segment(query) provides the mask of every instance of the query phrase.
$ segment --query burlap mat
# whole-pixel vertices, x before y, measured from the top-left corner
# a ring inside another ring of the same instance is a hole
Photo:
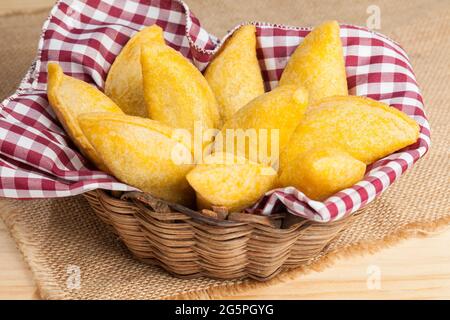
[[[411,59],[425,98],[425,103],[432,130],[432,148],[428,155],[369,207],[367,211],[329,245],[324,253],[305,267],[284,273],[272,281],[263,284],[248,280],[222,282],[208,279],[182,280],[170,276],[160,269],[143,264],[134,260],[123,245],[93,214],[83,197],[47,200],[23,201],[2,201],[1,215],[31,269],[43,298],[119,299],[156,298],[216,298],[253,287],[267,285],[310,271],[327,267],[338,257],[375,251],[405,238],[434,232],[450,224],[449,184],[450,180],[449,150],[450,94],[448,87],[450,80],[450,71],[448,61],[450,57],[450,8],[447,1],[431,1],[404,0],[398,1],[378,1],[381,11],[381,31],[403,44]],[[209,8],[197,1],[192,0],[188,3],[206,27],[220,36],[235,23],[247,20],[261,20],[298,25],[312,25],[326,19],[337,18],[341,21],[364,25],[367,18],[366,8],[373,3],[362,1],[319,1],[280,1],[275,2],[247,1],[228,1],[219,6],[219,1],[208,1]],[[0,68],[0,98],[12,92],[33,59],[40,28],[46,14],[41,12],[29,15],[12,15],[0,18],[0,33],[2,37]],[[80,289],[68,289],[67,282],[71,265],[79,266],[81,273]]]

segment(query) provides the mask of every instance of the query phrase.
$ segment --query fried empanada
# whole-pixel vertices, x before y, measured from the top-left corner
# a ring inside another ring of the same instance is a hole
[[[323,200],[343,189],[350,187],[359,181],[364,177],[366,166],[364,163],[354,158],[344,151],[334,148],[317,148],[301,154],[292,160],[292,161],[283,171],[279,179],[279,183],[284,186],[293,186],[302,191],[308,197],[315,200]]]
[[[256,29],[254,25],[241,26],[224,45],[218,54],[209,65],[205,73],[205,77],[214,93],[218,101],[220,114],[224,122],[231,118],[234,113],[253,99],[264,93],[264,84],[256,53]]]
[[[193,205],[194,194],[186,179],[186,174],[194,167],[191,163],[191,150],[179,141],[173,139],[173,129],[156,121],[133,116],[104,113],[89,113],[78,116],[79,123],[84,134],[97,151],[104,162],[114,175],[118,179],[145,192],[162,199],[186,205]]]
[[[213,206],[224,206],[230,211],[239,211],[253,204],[266,192],[274,188],[277,178],[276,172],[270,167],[255,163],[239,156],[235,156],[231,154],[218,153],[206,157],[204,163],[198,165],[191,171],[187,174],[187,180],[197,193],[199,209],[210,208]]]
[[[141,61],[143,74],[144,94],[148,109],[150,118],[171,126],[175,128],[180,128],[187,129],[193,132],[195,124],[201,125],[203,129],[220,127],[220,120],[217,102],[213,93],[208,83],[199,70],[186,58],[180,53],[166,45],[156,44],[150,46],[142,46]]]
[[[282,153],[280,159],[281,183],[285,186],[294,185],[299,187],[301,191],[321,199],[330,195],[330,193],[347,187],[361,176],[362,166],[359,162],[367,165],[417,141],[419,134],[419,126],[415,121],[400,111],[383,103],[365,97],[349,96],[327,98],[314,105],[310,106],[303,119],[293,133],[286,148]],[[328,150],[324,156],[317,152],[321,150]],[[332,156],[333,150],[337,150],[336,155]],[[330,183],[334,178],[335,184]]]
[[[83,134],[79,126],[77,119],[78,115],[88,112],[101,112],[122,113],[121,109],[109,98],[93,86],[87,83],[64,74],[61,67],[55,63],[48,63],[48,76],[47,93],[49,102],[59,120],[75,144],[85,156],[91,160],[101,171],[110,172],[103,163],[92,146]]]
[[[226,137],[230,134],[235,134],[235,150],[221,150],[215,145],[216,151],[224,151],[243,155],[248,159],[262,164],[271,165],[278,161],[279,154],[288,142],[291,135],[304,115],[308,102],[308,93],[301,87],[290,85],[276,87],[277,88],[254,99],[234,114],[224,125],[222,129],[221,134],[223,141],[223,147],[227,148],[226,140],[233,137]],[[245,134],[249,138],[245,141],[245,148],[239,148],[239,144],[238,139],[243,139]],[[220,136],[216,136],[216,144],[218,143]],[[229,129],[235,129],[230,132]],[[278,139],[273,142],[272,139]]]
[[[109,71],[105,84],[105,92],[126,114],[143,117],[148,117],[148,110],[144,99],[142,73],[140,59],[141,45],[150,45],[154,43],[164,44],[163,31],[158,25],[152,25],[143,29],[133,36],[127,43],[116,58]]]
[[[310,102],[314,103],[325,97],[340,95],[343,96],[348,94],[345,66],[342,44],[340,38],[340,31],[339,24],[335,21],[330,21],[322,24],[313,29],[305,38],[292,55],[289,60],[286,67],[283,72],[280,81],[280,85],[290,84],[293,85],[303,85],[309,92]]]

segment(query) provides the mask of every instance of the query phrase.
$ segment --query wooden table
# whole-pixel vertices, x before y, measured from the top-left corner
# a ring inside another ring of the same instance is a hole
[[[394,299],[450,299],[450,229],[440,234],[432,235],[424,239],[415,239],[404,241],[394,247],[372,255],[368,254],[362,257],[355,257],[339,261],[331,268],[294,279],[288,282],[260,289],[251,290],[228,298],[233,299]],[[31,273],[23,261],[13,241],[10,237],[4,224],[0,222],[0,299],[40,299],[37,289],[32,279]],[[28,11],[45,10],[52,4],[54,0],[21,0],[19,1],[0,1],[0,15],[9,14],[19,11]],[[187,1],[202,20],[201,2],[194,0]],[[272,14],[266,11],[260,12],[242,10],[239,14],[248,13],[257,15],[262,20],[273,21],[270,16],[262,17],[263,13]],[[219,29],[218,21],[214,21],[212,26]],[[237,21],[246,20],[242,17],[236,16]],[[226,22],[231,25],[235,22]]]

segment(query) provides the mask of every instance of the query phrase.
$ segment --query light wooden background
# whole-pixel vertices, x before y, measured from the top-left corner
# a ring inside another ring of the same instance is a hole
[[[415,239],[404,241],[393,247],[372,255],[351,258],[339,261],[333,267],[321,272],[316,272],[276,285],[260,289],[256,289],[228,298],[233,299],[355,299],[450,299],[450,230],[437,234],[424,239]],[[21,257],[5,226],[0,221],[0,299],[40,299],[31,274]],[[8,15],[16,12],[44,10],[53,4],[53,0],[20,0],[16,1],[0,0],[0,15]],[[198,0],[187,0],[193,10],[203,22],[202,7],[205,3]],[[243,16],[250,11],[239,12],[229,23],[230,27],[239,21],[246,20]],[[370,276],[374,271],[380,275],[379,288],[367,285],[373,283]],[[272,19],[270,16],[258,19],[279,22]],[[211,26],[205,25],[211,29],[219,26],[213,21]],[[350,21],[359,24],[363,21]],[[251,13],[250,14],[261,15],[261,13]]]

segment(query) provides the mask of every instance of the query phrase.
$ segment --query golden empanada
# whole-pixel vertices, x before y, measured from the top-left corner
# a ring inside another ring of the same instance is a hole
[[[313,29],[305,38],[295,51],[290,58],[286,67],[282,74],[280,81],[280,85],[290,84],[291,85],[303,85],[309,92],[310,102],[313,103],[323,98],[331,96],[339,95],[343,96],[348,94],[345,66],[342,44],[340,38],[340,31],[339,24],[335,21],[330,21],[322,24]]]
[[[287,148],[281,157],[281,170],[283,170],[283,165],[289,163],[296,155],[301,154],[311,149],[329,146],[338,148],[347,152],[355,158],[367,164],[371,163],[415,142],[419,135],[419,126],[415,121],[402,112],[383,103],[365,97],[351,96],[328,98],[309,107],[303,119],[292,135]]]
[[[190,61],[175,50],[166,45],[154,44],[151,46],[142,46],[141,61],[143,74],[144,94],[148,109],[150,118],[171,126],[175,128],[180,128],[187,129],[193,132],[195,124],[202,126],[203,129],[210,128],[219,128],[220,124],[220,120],[217,103],[213,93],[206,80],[201,73]]]
[[[291,135],[304,115],[308,102],[308,95],[305,89],[301,87],[290,85],[280,86],[271,91],[260,96],[250,102],[234,114],[224,125],[221,132],[221,136],[217,136],[215,148],[216,151],[224,151],[244,155],[250,160],[264,164],[271,165],[278,160],[279,154],[286,145]],[[230,134],[235,135],[235,150],[228,150],[226,140],[233,137],[228,137]],[[239,147],[239,139],[245,143],[245,148]],[[222,150],[218,146],[220,137],[222,140]],[[248,140],[243,140],[243,137],[248,137]],[[276,141],[278,145],[274,145]]]
[[[224,122],[231,118],[234,113],[253,99],[264,93],[264,84],[256,53],[256,29],[254,25],[241,26],[224,45],[218,54],[209,65],[205,73],[205,77],[212,89],[218,101],[220,114]]]
[[[283,186],[294,185],[299,187],[301,191],[319,199],[329,196],[333,192],[348,187],[350,183],[357,181],[362,172],[362,164],[369,164],[415,142],[419,135],[419,126],[415,121],[400,111],[383,103],[365,97],[349,96],[327,98],[308,108],[305,116],[293,133],[286,148],[282,153],[280,158],[281,182]],[[320,150],[327,150],[327,155],[320,154]],[[333,155],[333,150],[339,150]],[[331,183],[334,178],[335,182]]]
[[[97,151],[104,162],[116,178],[143,191],[165,200],[190,205],[194,202],[193,192],[186,179],[186,174],[194,167],[191,163],[191,151],[183,144],[172,137],[173,129],[156,121],[133,116],[103,113],[91,113],[78,116],[79,122],[84,134]]]
[[[242,157],[232,155],[232,154],[217,153],[209,156],[204,159],[204,163],[198,165],[187,175],[187,179],[196,192],[200,209],[207,208],[211,208],[211,206],[223,206],[227,207],[229,211],[239,211],[253,204],[266,192],[274,188],[277,177],[275,170],[273,168],[252,162]]]
[[[144,117],[148,117],[147,107],[144,99],[142,73],[140,59],[141,45],[150,45],[154,43],[164,44],[163,31],[158,25],[152,25],[143,29],[133,36],[122,49],[109,70],[105,85],[105,92],[126,114]]]
[[[100,169],[107,172],[109,171],[98,156],[95,150],[83,134],[79,126],[77,119],[78,115],[88,112],[103,112],[122,113],[121,109],[109,98],[93,86],[87,83],[64,74],[61,67],[55,63],[48,63],[48,76],[47,93],[49,102],[66,131],[83,154],[87,157]]]
[[[300,190],[311,199],[318,200],[323,200],[341,190],[352,186],[363,178],[366,170],[366,165],[345,152],[336,148],[320,147],[301,154],[294,158],[290,164],[285,167],[279,179],[280,185],[287,186],[293,186]]]

